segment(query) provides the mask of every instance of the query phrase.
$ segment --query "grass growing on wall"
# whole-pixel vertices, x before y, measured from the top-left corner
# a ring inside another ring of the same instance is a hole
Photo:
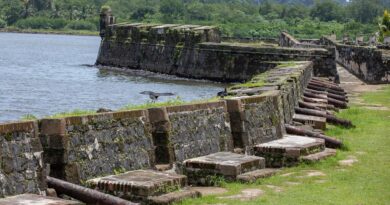
[[[53,115],[48,118],[60,118],[76,116],[80,116],[87,115],[96,114],[96,111],[88,110],[83,110],[78,109],[68,112],[64,112],[56,114]]]
[[[367,204],[384,205],[389,204],[390,198],[390,148],[390,110],[372,110],[356,106],[352,106],[351,108],[340,112],[339,116],[353,121],[357,128],[347,129],[339,127],[330,127],[327,134],[344,140],[347,145],[348,149],[344,150],[339,150],[337,156],[314,164],[304,164],[297,167],[289,168],[284,169],[281,173],[268,179],[260,180],[255,184],[224,183],[224,186],[229,192],[221,196],[238,194],[245,189],[260,189],[264,191],[263,195],[248,201],[242,201],[239,199],[220,199],[219,196],[208,196],[203,198],[188,200],[182,203],[184,205],[207,204],[246,205],[270,204],[275,205],[311,205],[315,204],[328,205],[359,205]],[[367,93],[362,96],[363,99],[369,99],[368,103],[380,104],[390,109],[389,101],[390,93],[390,86],[387,86],[384,90],[373,93]],[[351,166],[341,166],[338,161],[353,157],[359,160]],[[318,171],[324,174],[324,176],[307,177],[307,173],[311,171]],[[280,187],[281,192],[275,192],[273,188],[269,185]]]
[[[127,105],[121,108],[120,110],[124,111],[127,110],[136,110],[152,108],[157,107],[171,106],[184,104],[185,102],[182,98],[178,96],[178,97],[171,99],[168,100],[164,102],[156,102],[148,101],[147,103],[138,105],[130,104]]]

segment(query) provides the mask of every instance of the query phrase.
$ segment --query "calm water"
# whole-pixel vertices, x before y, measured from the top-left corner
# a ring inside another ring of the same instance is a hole
[[[138,93],[142,91],[147,90],[158,92],[174,92],[186,101],[213,96],[222,89],[222,85],[202,82],[166,80],[136,76],[129,76],[113,73],[101,72],[96,68],[85,66],[85,64],[94,64],[97,56],[100,41],[100,37],[83,37],[77,36],[22,34],[0,33],[0,122],[16,120],[27,114],[32,114],[38,117],[43,117],[57,113],[81,109],[95,110],[102,107],[116,109],[128,104],[141,104],[148,101],[148,97]],[[170,98],[162,98],[166,100]]]

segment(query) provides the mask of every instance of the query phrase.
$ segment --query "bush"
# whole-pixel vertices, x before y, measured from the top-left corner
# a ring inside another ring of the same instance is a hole
[[[88,21],[80,20],[78,21],[71,21],[66,27],[66,28],[74,30],[86,30],[95,31],[97,30],[97,26],[93,23]]]
[[[67,21],[63,19],[51,19],[44,17],[33,17],[29,18],[20,20],[15,23],[15,26],[22,29],[59,29],[64,28],[67,23]]]
[[[4,28],[8,25],[7,24],[4,20],[0,18],[0,28]]]

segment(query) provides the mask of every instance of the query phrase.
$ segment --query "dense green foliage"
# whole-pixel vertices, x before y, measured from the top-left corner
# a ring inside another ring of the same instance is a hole
[[[297,36],[309,38],[331,33],[333,31],[340,36],[345,32],[351,35],[362,34],[370,35],[378,30],[378,18],[390,4],[389,0],[352,0],[348,2],[343,0],[221,0],[0,0],[0,19],[4,19],[7,25],[23,28],[37,28],[97,30],[100,8],[104,5],[110,6],[120,21],[163,23],[176,23],[217,25],[221,27],[225,35],[240,37],[274,37],[281,31],[285,30]],[[66,21],[66,25],[61,24]]]
[[[4,28],[8,25],[7,24],[4,20],[0,18],[0,28]]]
[[[383,18],[380,24],[379,23],[380,31],[380,38],[379,40],[383,42],[385,38],[390,36],[390,15],[387,10],[384,13]]]

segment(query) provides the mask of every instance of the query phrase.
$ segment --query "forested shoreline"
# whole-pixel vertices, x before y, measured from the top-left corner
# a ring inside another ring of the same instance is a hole
[[[379,18],[390,4],[390,0],[352,0],[348,1],[340,0],[206,0],[0,0],[0,28],[9,28],[6,30],[44,30],[93,33],[98,30],[100,8],[104,5],[110,6],[120,22],[171,23],[189,24],[216,25],[221,27],[224,36],[241,37],[276,37],[280,31],[286,31],[302,38],[315,38],[334,32],[340,36],[347,33],[351,36],[362,35],[369,37],[379,30],[378,26]]]

